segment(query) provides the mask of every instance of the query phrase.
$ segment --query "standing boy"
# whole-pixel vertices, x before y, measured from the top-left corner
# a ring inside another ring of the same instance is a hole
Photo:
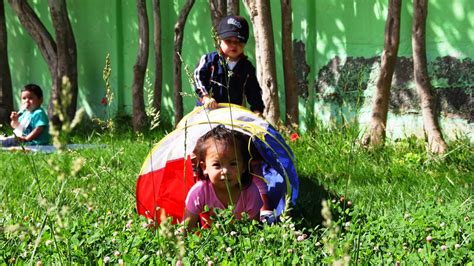
[[[203,105],[207,108],[213,109],[217,107],[217,103],[231,103],[239,105],[243,105],[244,97],[246,98],[251,110],[257,114],[262,115],[264,108],[264,104],[262,100],[262,90],[257,80],[254,67],[244,54],[244,48],[249,36],[249,26],[247,22],[243,17],[237,16],[227,16],[222,19],[218,25],[217,32],[220,51],[215,51],[202,56],[198,65],[194,72],[195,86],[195,90],[199,97],[197,105]]]

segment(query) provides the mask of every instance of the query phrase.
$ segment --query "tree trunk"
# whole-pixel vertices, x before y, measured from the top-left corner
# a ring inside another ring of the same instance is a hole
[[[236,16],[240,14],[240,7],[239,0],[227,0],[227,15],[236,15]]]
[[[48,66],[51,76],[52,81],[51,94],[48,110],[49,116],[54,125],[60,125],[58,117],[54,115],[53,104],[54,99],[59,100],[59,94],[61,87],[61,83],[62,75],[67,75],[70,81],[73,95],[71,104],[68,108],[68,117],[72,120],[74,116],[77,103],[77,54],[75,41],[72,29],[68,18],[68,14],[66,4],[64,0],[50,0],[48,4],[51,11],[51,17],[60,48],[58,53],[57,45],[48,31],[26,0],[7,0],[15,13],[18,17],[22,25],[31,36],[37,45]]]
[[[250,12],[254,23],[254,29],[257,28],[258,36],[256,36],[256,43],[258,43],[258,49],[255,53],[260,54],[261,58],[260,59],[261,67],[259,75],[261,78],[259,82],[263,92],[262,98],[265,105],[264,115],[269,122],[276,126],[279,121],[280,117],[278,90],[276,75],[275,55],[274,40],[270,4],[268,0],[255,0],[255,6],[256,12]]]
[[[76,44],[69,18],[65,0],[49,0],[48,4],[55,33],[56,38],[57,56],[57,65],[56,74],[52,77],[56,79],[56,84],[62,84],[62,79],[64,76],[68,77],[71,87],[71,100],[67,107],[67,114],[70,122],[74,118],[77,107],[78,88],[77,67],[77,51]],[[57,99],[60,95],[59,91],[60,87],[56,87],[52,94],[53,97]]]
[[[298,125],[298,95],[295,70],[293,56],[292,27],[292,9],[291,0],[281,0],[281,10],[282,18],[288,18],[286,19],[282,19],[282,48],[283,66],[285,89],[285,101],[286,113],[285,117],[286,125],[291,127]]]
[[[7,40],[6,17],[5,19],[4,1],[0,0],[0,124],[8,124],[10,120],[10,114],[13,109],[13,97],[11,75],[8,60]]]
[[[52,107],[53,102],[61,85],[56,77],[57,73],[57,51],[56,44],[51,35],[33,10],[25,0],[8,0],[9,3],[22,25],[31,36],[37,45],[48,66],[52,81],[51,94],[48,112],[50,120],[57,123],[57,117],[55,117]]]
[[[447,151],[447,145],[444,140],[442,135],[438,121],[436,103],[427,71],[427,64],[425,44],[425,32],[427,13],[428,9],[427,4],[427,0],[414,0],[414,4],[413,8],[414,12],[412,32],[412,37],[413,57],[415,82],[420,99],[423,118],[423,123],[424,129],[428,142],[428,150],[434,153],[441,154]]]
[[[183,117],[183,101],[181,93],[182,93],[182,81],[181,77],[182,73],[182,64],[180,56],[182,49],[184,30],[185,25],[187,17],[191,10],[194,4],[195,0],[187,0],[181,11],[177,22],[174,28],[175,33],[174,40],[174,55],[173,59],[174,65],[174,105],[175,111],[174,120],[176,126]]]
[[[226,16],[227,12],[227,0],[209,0],[211,17],[213,28],[217,30],[217,26],[221,19],[222,18]]]
[[[155,66],[155,80],[154,85],[153,106],[156,111],[161,112],[162,84],[162,60],[161,37],[161,17],[160,0],[153,0],[154,32],[154,44]]]
[[[136,62],[133,68],[134,78],[133,76],[132,93],[132,104],[133,108],[132,115],[132,122],[134,131],[140,131],[144,129],[147,121],[145,111],[143,88],[148,59],[149,41],[149,29],[147,12],[146,7],[146,0],[137,0],[136,5],[137,5],[139,40],[139,47]]]
[[[392,79],[396,63],[399,44],[400,23],[401,5],[401,0],[389,0],[388,12],[385,26],[384,43],[384,48],[381,59],[381,64],[379,77],[376,86],[375,94],[373,99],[371,120],[368,131],[363,140],[363,144],[366,145],[377,146],[384,143],[386,128],[387,117]]]
[[[258,12],[256,6],[256,2],[253,0],[243,0],[244,4],[250,16],[250,19],[252,23],[255,42],[255,51],[256,75],[259,82],[263,80],[262,71],[261,72],[262,66],[261,53],[256,51],[260,51],[260,46],[258,41],[259,39],[259,34],[257,25],[259,24],[258,19]]]

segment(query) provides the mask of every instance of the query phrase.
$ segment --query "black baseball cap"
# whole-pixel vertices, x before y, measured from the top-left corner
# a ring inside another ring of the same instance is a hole
[[[238,38],[241,42],[246,43],[248,39],[249,35],[249,27],[248,23],[245,18],[238,16],[227,16],[222,19],[219,23],[217,30],[218,37],[222,40],[232,37]]]

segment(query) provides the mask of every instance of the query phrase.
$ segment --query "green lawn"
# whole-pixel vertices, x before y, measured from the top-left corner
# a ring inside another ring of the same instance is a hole
[[[111,135],[91,134],[85,137],[76,137],[75,141],[106,145],[99,148],[51,154],[12,152],[0,152],[0,264],[27,263],[97,263],[172,263],[259,264],[265,263],[300,264],[328,263],[349,261],[350,264],[394,264],[398,261],[405,265],[420,264],[468,264],[474,261],[474,247],[472,238],[474,213],[473,206],[474,157],[472,144],[462,140],[450,142],[450,152],[442,157],[433,157],[425,153],[423,140],[411,138],[386,145],[383,149],[366,151],[357,145],[355,129],[317,127],[290,144],[295,154],[295,161],[300,179],[300,191],[298,203],[277,226],[268,226],[246,221],[228,222],[229,211],[224,211],[212,229],[185,237],[176,232],[177,227],[164,223],[156,230],[148,229],[146,220],[135,214],[135,182],[142,163],[152,146],[163,134],[136,136],[128,132]],[[321,216],[322,200],[326,199],[327,207]]]

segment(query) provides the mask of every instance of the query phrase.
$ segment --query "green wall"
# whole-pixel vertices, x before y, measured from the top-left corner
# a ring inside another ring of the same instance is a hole
[[[67,2],[78,49],[78,63],[80,96],[79,104],[85,107],[89,115],[102,117],[105,111],[100,102],[105,93],[102,71],[107,53],[111,54],[112,66],[111,83],[115,93],[114,110],[131,114],[131,86],[136,53],[138,48],[137,20],[135,0],[106,0],[102,1],[84,0],[69,0]],[[385,0],[293,0],[293,39],[304,42],[306,54],[295,60],[309,64],[310,72],[305,81],[308,85],[308,94],[315,108],[311,111],[320,112],[326,103],[317,99],[315,87],[321,70],[336,56],[344,61],[347,57],[379,57],[383,47],[383,36],[387,6]],[[428,59],[432,61],[439,57],[450,56],[461,59],[466,58],[473,59],[474,27],[474,0],[430,0],[429,7],[426,42]],[[9,59],[16,96],[23,83],[35,82],[42,86],[48,93],[51,82],[47,67],[39,51],[28,34],[22,27],[10,8],[6,4]],[[210,27],[209,1],[197,0],[190,14],[185,29],[183,52],[184,63],[192,70],[201,55],[213,49]],[[173,116],[172,92],[173,88],[172,68],[173,50],[173,29],[179,11],[185,1],[161,1],[162,17],[162,34],[164,93],[162,117],[168,122]],[[281,18],[279,1],[271,0],[275,39],[278,85],[280,89],[280,99],[284,99],[282,64],[280,44],[281,36]],[[399,56],[411,57],[411,1],[403,1]],[[29,1],[50,30],[51,26],[46,1]],[[301,119],[304,123],[308,108],[307,99],[302,98],[300,102]],[[252,34],[245,51],[254,62],[254,40]],[[184,96],[185,113],[193,109],[194,101],[193,96]],[[183,91],[192,95],[193,91],[183,71]],[[149,67],[152,81],[154,65],[152,43],[150,43]],[[152,26],[151,1],[147,1],[150,24]],[[465,82],[472,92],[473,81],[468,76]],[[244,6],[241,4],[241,13],[248,17]],[[281,110],[284,114],[284,103],[280,102]],[[15,103],[18,107],[19,97],[15,97]]]

